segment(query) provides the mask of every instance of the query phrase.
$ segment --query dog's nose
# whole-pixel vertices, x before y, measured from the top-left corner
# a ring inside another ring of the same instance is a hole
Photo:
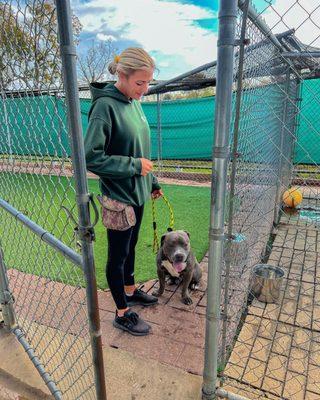
[[[183,254],[179,254],[179,253],[175,255],[175,261],[178,262],[182,262],[184,258]]]

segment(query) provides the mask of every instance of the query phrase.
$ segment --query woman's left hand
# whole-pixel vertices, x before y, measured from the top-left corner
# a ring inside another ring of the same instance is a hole
[[[161,189],[158,189],[154,190],[151,194],[152,199],[157,199],[161,197],[162,195],[163,197],[163,193]]]

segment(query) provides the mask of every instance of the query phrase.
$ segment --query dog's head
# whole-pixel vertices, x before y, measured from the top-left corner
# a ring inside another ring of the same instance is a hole
[[[190,250],[190,236],[188,232],[181,230],[175,230],[167,233],[161,237],[161,244],[162,250],[166,258],[170,261],[177,272],[180,273],[185,267],[185,263],[189,254]]]

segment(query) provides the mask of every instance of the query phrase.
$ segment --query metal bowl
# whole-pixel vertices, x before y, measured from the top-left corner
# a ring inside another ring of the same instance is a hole
[[[252,273],[251,286],[251,292],[259,301],[267,303],[274,303],[279,300],[282,283],[284,275],[284,271],[280,267],[267,264],[257,264],[253,269]]]

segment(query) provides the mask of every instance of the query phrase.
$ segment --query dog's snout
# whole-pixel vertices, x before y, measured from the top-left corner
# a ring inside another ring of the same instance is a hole
[[[184,260],[184,255],[182,253],[178,253],[174,255],[176,256],[174,257],[176,262],[183,262]]]

